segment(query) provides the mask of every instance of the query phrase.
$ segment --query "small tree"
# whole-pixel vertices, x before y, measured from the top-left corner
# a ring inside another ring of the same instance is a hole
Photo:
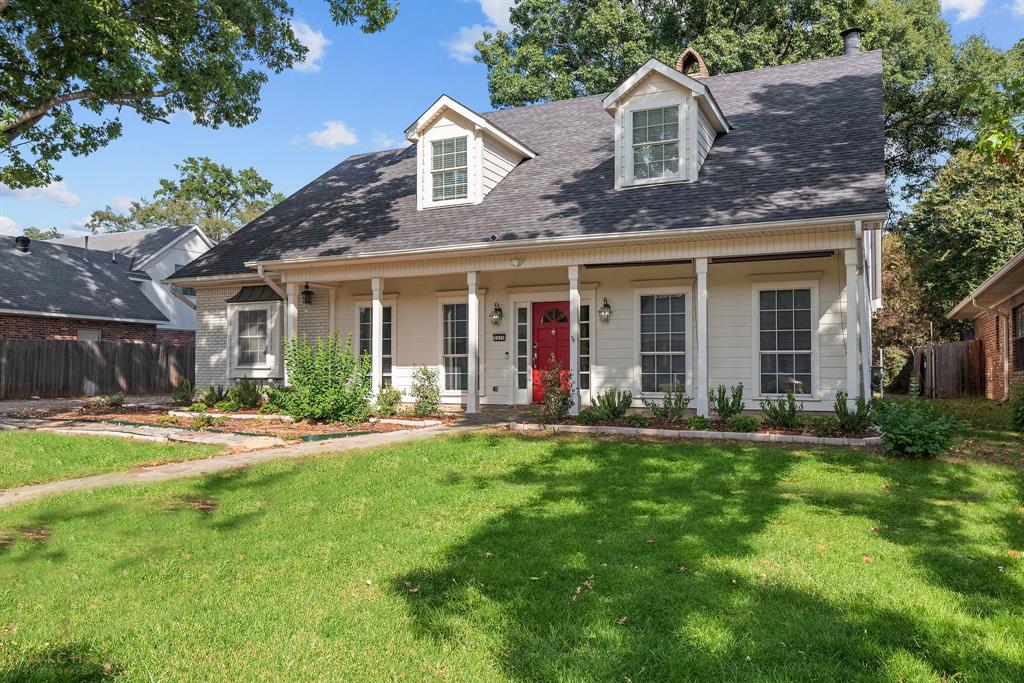
[[[291,339],[286,346],[284,356],[292,391],[287,394],[288,412],[294,416],[306,419],[331,422],[342,421],[351,423],[365,420],[370,414],[371,377],[369,356],[359,355],[352,350],[351,335],[343,342],[336,332],[310,343],[305,337]]]
[[[438,373],[436,369],[425,366],[421,366],[414,371],[412,379],[412,386],[410,394],[414,401],[413,414],[417,416],[429,416],[437,414],[440,408],[440,390]]]
[[[564,370],[553,353],[549,360],[548,367],[541,372],[541,382],[543,389],[543,398],[544,414],[547,419],[554,420],[561,420],[567,417],[574,404],[572,380],[568,373]]]

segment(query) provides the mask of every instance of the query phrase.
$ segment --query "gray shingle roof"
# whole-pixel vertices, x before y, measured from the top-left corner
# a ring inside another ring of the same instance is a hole
[[[32,241],[28,253],[16,250],[13,237],[0,240],[0,309],[28,312],[41,312],[166,322],[166,318],[130,278],[149,280],[149,275],[131,270],[132,259],[123,254],[90,249],[42,241]]]
[[[136,264],[143,261],[159,251],[190,230],[195,226],[189,225],[178,225],[159,229],[97,234],[89,236],[89,248],[125,254],[135,259]],[[59,244],[66,244],[80,247],[84,246],[84,237],[80,236],[72,238],[66,238],[53,241]]]
[[[485,117],[539,153],[518,166],[478,205],[416,210],[415,147],[354,156],[333,168],[175,274],[179,278],[248,272],[245,261],[358,255],[379,252],[487,243],[493,233],[505,243],[529,238],[598,235],[886,212],[888,207],[885,188],[881,66],[881,53],[877,51],[712,77],[704,79],[734,129],[717,139],[695,183],[614,190],[613,120],[601,107],[601,95],[487,113]]]

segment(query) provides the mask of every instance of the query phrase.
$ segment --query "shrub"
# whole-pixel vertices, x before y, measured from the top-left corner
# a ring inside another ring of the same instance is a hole
[[[412,378],[412,385],[410,394],[414,401],[413,414],[421,417],[435,415],[440,411],[440,396],[439,375],[437,369],[421,366],[414,371]]]
[[[1017,432],[1024,434],[1024,382],[1017,382],[1011,388],[1011,399],[1008,405],[1010,424],[1011,429]]]
[[[220,402],[229,399],[229,393],[224,387],[217,385],[211,385],[204,390],[201,396],[201,401],[208,406],[213,406]]]
[[[172,400],[179,405],[187,405],[192,403],[195,395],[195,387],[191,381],[187,378],[183,378],[172,390]]]
[[[803,404],[796,401],[792,390],[788,390],[785,396],[774,401],[770,399],[763,399],[760,403],[762,414],[762,420],[767,427],[779,429],[795,429],[800,426],[802,420]]]
[[[757,430],[759,426],[759,420],[752,416],[736,415],[728,420],[729,429],[734,432],[753,432]]]
[[[743,401],[743,384],[740,383],[729,390],[727,398],[727,388],[723,385],[718,385],[717,388],[708,392],[708,399],[710,407],[722,421],[728,421],[742,412],[744,404]]]
[[[221,412],[230,413],[237,412],[241,407],[238,402],[231,400],[224,400],[214,405],[215,409]]]
[[[375,407],[375,411],[378,416],[392,417],[398,414],[398,409],[403,397],[403,392],[391,386],[386,386],[381,389],[376,398]]]
[[[874,421],[872,416],[871,403],[860,396],[856,399],[853,411],[848,404],[848,394],[844,391],[837,391],[834,408],[839,430],[845,433],[857,434],[862,433],[871,427]]]
[[[204,402],[198,401],[200,402],[195,402],[188,408],[189,412],[198,413],[205,413],[207,410],[207,406]]]
[[[644,398],[642,402],[651,412],[656,421],[673,424],[681,422],[685,419],[685,412],[688,408],[691,400],[680,387],[672,387],[665,392],[660,405],[655,401]]]
[[[711,420],[704,416],[700,415],[696,415],[689,417],[686,421],[686,425],[689,429],[696,430],[708,430],[712,425]]]
[[[835,417],[827,415],[814,415],[806,418],[805,423],[807,430],[816,437],[829,437],[834,435],[839,429],[839,424]]]
[[[598,413],[591,409],[583,409],[577,416],[576,420],[578,425],[594,425],[602,420]]]
[[[920,379],[916,371],[912,373],[912,374],[909,380],[907,394],[910,398],[916,398],[920,396],[921,392]]]
[[[291,390],[287,398],[289,413],[296,417],[317,421],[354,423],[363,421],[369,416],[371,387],[370,356],[357,354],[352,350],[351,335],[343,342],[336,332],[310,343],[304,336],[288,341],[284,354]]]
[[[260,407],[259,412],[262,414],[274,414],[278,412],[279,408],[272,403],[266,402]]]
[[[157,417],[155,421],[157,424],[173,426],[177,424],[177,418],[169,415],[164,415]]]
[[[218,423],[213,416],[205,414],[198,414],[190,418],[190,427],[196,430],[202,430],[213,426]]]
[[[624,417],[632,402],[632,393],[629,391],[612,388],[594,396],[592,403],[592,409],[600,419],[610,421],[618,420]]]
[[[649,424],[649,420],[644,414],[637,413],[626,416],[625,421],[628,426],[638,428],[646,428]]]
[[[263,391],[261,385],[247,378],[242,377],[229,392],[229,398],[238,404],[243,408],[254,408],[258,406],[262,398]]]
[[[958,432],[962,427],[962,423],[947,416],[936,414],[929,403],[925,401],[894,401],[884,400],[875,402],[874,409],[876,421],[882,432],[883,448],[887,454],[917,457],[935,457],[949,448]]]
[[[562,420],[568,415],[574,403],[571,379],[558,362],[554,354],[549,357],[548,367],[540,373],[543,390],[543,410],[545,418],[552,420]]]
[[[291,391],[289,388],[269,386],[264,388],[266,399],[264,407],[269,406],[273,409],[268,412],[277,413],[288,413],[290,402]]]
[[[125,396],[123,392],[118,392],[114,394],[100,397],[100,400],[105,407],[113,409],[117,409],[123,407],[125,402]]]

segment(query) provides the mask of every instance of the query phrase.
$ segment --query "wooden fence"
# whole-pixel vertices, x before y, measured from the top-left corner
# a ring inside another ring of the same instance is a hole
[[[185,377],[194,381],[195,346],[175,346],[143,343],[91,342],[68,340],[0,340],[0,399],[22,399],[36,396],[44,398],[101,395],[122,392],[129,394],[166,394]]]
[[[922,396],[941,397],[981,396],[985,394],[985,380],[983,346],[979,340],[943,343],[915,348],[912,369],[913,376],[918,378]]]

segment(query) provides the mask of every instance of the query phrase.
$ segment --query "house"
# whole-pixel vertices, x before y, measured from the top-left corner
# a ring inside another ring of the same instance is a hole
[[[91,341],[157,342],[159,325],[168,323],[168,318],[145,295],[139,285],[152,282],[147,273],[133,269],[133,259],[123,254],[43,241],[33,241],[23,235],[4,242],[0,250],[0,339],[73,339]]]
[[[1010,397],[1010,391],[1013,384],[1024,381],[1024,251],[1021,251],[966,297],[947,314],[950,319],[973,320],[976,338],[981,341],[984,360],[986,394],[989,399],[1004,400]]]
[[[55,243],[74,245],[121,254],[131,259],[133,270],[146,273],[149,277],[138,284],[141,290],[167,319],[157,326],[157,341],[177,345],[190,345],[194,343],[195,331],[194,291],[189,287],[167,287],[160,282],[213,247],[214,243],[198,226],[181,225],[157,229],[109,233],[61,239]]]
[[[881,53],[859,51],[859,32],[846,32],[846,54],[833,58],[707,78],[692,50],[686,51],[675,68],[652,58],[611,93],[480,114],[447,95],[436,100],[407,129],[408,148],[351,156],[166,280],[197,291],[197,384],[225,384],[244,376],[272,382],[287,381],[281,346],[288,338],[341,332],[372,357],[373,387],[388,384],[407,391],[417,366],[432,366],[440,372],[444,402],[475,412],[483,405],[528,405],[542,399],[539,373],[553,355],[571,374],[580,406],[612,386],[633,391],[634,398],[661,396],[667,386],[682,386],[705,414],[709,387],[743,383],[747,407],[792,388],[809,410],[830,410],[838,390],[857,398],[869,387],[871,311],[880,306],[880,231],[886,216]]]

